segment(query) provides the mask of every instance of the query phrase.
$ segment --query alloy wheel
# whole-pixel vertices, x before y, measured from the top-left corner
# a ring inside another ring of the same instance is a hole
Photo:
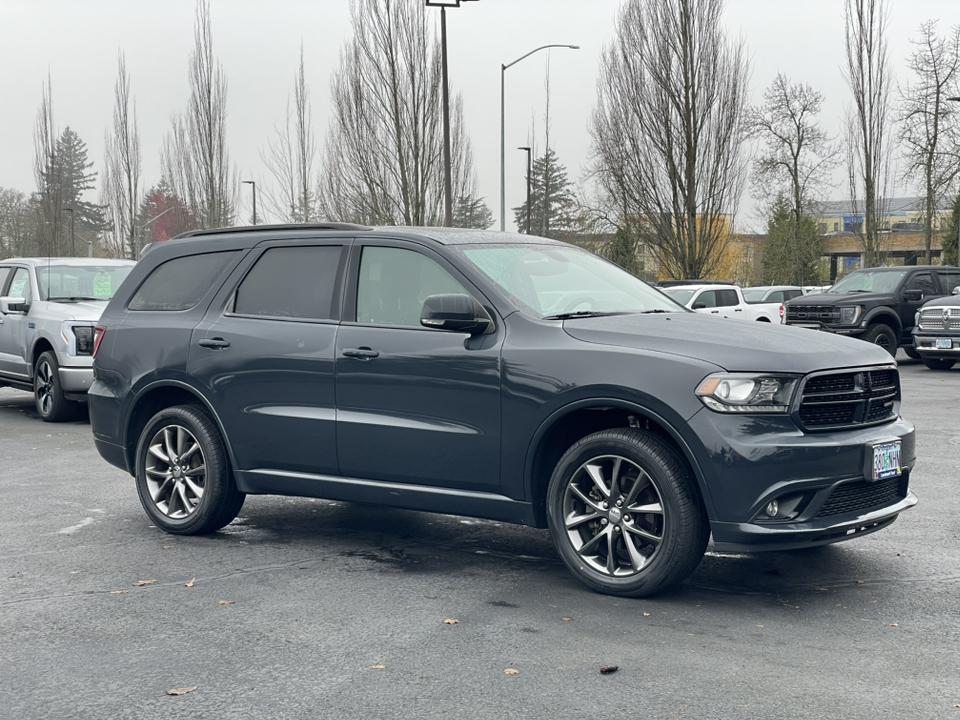
[[[206,482],[206,468],[202,449],[196,437],[186,428],[181,425],[170,424],[160,428],[151,440],[147,450],[144,469],[147,490],[156,508],[167,517],[178,520],[192,515],[199,506],[204,494]]]
[[[53,375],[53,370],[48,362],[41,360],[36,367],[36,371],[35,392],[40,412],[44,417],[51,413],[54,401],[54,394],[56,390],[54,386]]]

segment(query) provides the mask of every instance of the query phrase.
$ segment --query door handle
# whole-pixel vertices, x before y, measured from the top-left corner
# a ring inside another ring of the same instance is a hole
[[[711,314],[719,314],[719,311],[717,310],[713,310],[712,309]]]
[[[738,308],[734,310],[736,311],[734,312],[742,312],[742,309]]]
[[[230,342],[225,340],[222,338],[202,338],[198,344],[202,347],[213,349],[224,349],[230,347]]]
[[[355,349],[346,349],[342,351],[342,356],[365,360],[367,360],[375,358],[379,356],[379,352],[371,349],[368,346]]]

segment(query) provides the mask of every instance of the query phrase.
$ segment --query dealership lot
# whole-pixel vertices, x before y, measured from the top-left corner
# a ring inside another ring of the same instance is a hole
[[[544,531],[470,519],[297,498],[249,497],[237,521],[212,537],[174,537],[150,527],[129,477],[99,459],[86,420],[63,424],[41,423],[28,394],[0,389],[0,653],[4,667],[0,704],[11,717],[250,717],[275,718],[428,717],[656,717],[660,718],[887,717],[938,718],[960,713],[960,608],[956,600],[960,587],[960,368],[937,373],[901,356],[904,415],[918,426],[918,463],[911,484],[921,503],[884,531],[843,544],[795,553],[709,556],[678,590],[653,598],[629,600],[592,594],[568,575]],[[195,688],[181,697],[166,691]]]

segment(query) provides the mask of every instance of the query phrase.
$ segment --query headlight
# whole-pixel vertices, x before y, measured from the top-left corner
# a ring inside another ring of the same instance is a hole
[[[856,324],[862,312],[862,306],[852,306],[848,307],[840,307],[840,323],[843,325],[852,325]]]
[[[83,355],[87,356],[92,355],[93,349],[93,344],[94,328],[90,325],[73,325],[70,320],[63,323],[61,334],[67,345],[69,355]]]
[[[915,313],[914,325],[919,328],[922,329],[921,320],[921,314],[919,310]]]
[[[705,378],[696,389],[696,394],[707,407],[714,411],[728,413],[770,413],[786,414],[789,409],[798,378],[790,376],[717,373]]]

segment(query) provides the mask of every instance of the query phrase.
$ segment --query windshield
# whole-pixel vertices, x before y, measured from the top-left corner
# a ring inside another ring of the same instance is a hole
[[[605,314],[686,311],[654,288],[613,264],[579,248],[542,245],[506,245],[501,246],[470,246],[459,250],[465,258],[511,296],[544,318],[573,314]]]
[[[743,293],[744,298],[747,303],[758,303],[762,302],[767,291],[765,290],[744,290]]]
[[[132,270],[133,266],[97,265],[74,266],[59,264],[45,264],[37,267],[37,276],[40,289],[41,299],[49,301],[79,301],[86,300],[109,301],[121,283]]]
[[[661,288],[661,291],[668,295],[677,302],[685,306],[693,296],[696,290],[680,288],[678,287],[673,287],[671,288]]]
[[[851,273],[824,292],[833,293],[865,292],[890,293],[895,290],[906,273],[907,269],[898,271],[878,270],[862,270]]]

